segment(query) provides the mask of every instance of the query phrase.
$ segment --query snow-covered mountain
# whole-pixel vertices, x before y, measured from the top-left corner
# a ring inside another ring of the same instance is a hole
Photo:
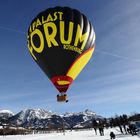
[[[26,127],[30,127],[28,126],[33,127],[35,125],[40,125],[41,120],[50,119],[54,114],[53,112],[44,110],[45,109],[26,109],[24,110],[23,110],[18,113],[14,116],[10,117],[10,119],[9,119],[11,123],[15,124],[13,125],[18,125]]]
[[[14,114],[14,113],[8,110],[0,110],[0,126],[2,124],[6,124],[7,123],[9,118],[15,115]]]
[[[14,113],[8,110],[0,110],[0,119],[6,119],[10,117],[14,116]]]
[[[18,119],[18,120],[20,124],[20,120],[22,122],[26,121],[30,121],[36,119],[41,119],[39,120],[49,118],[54,114],[50,111],[48,111],[41,109],[26,109],[24,110],[23,110],[14,116],[14,117]]]
[[[68,112],[64,114],[59,115],[59,114],[49,111],[47,111],[43,109],[26,109],[21,111],[15,115],[12,115],[8,117],[8,122],[11,124],[20,126],[24,127],[41,128],[58,128],[63,127],[65,126],[66,128],[77,127],[87,127],[91,126],[93,118],[103,118],[100,116],[96,115],[96,113],[88,109],[82,112],[74,113],[68,113]]]
[[[103,117],[96,115],[96,113],[90,110],[86,109],[85,111],[77,113],[68,113],[68,112],[63,115],[63,119],[71,125],[71,127],[90,127],[92,124],[92,120],[95,119],[99,118],[102,119]]]

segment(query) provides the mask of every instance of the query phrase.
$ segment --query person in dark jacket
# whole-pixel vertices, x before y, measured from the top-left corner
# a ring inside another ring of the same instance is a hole
[[[94,129],[96,136],[97,134],[97,128],[98,124],[96,120],[95,119],[92,121],[92,125]]]
[[[114,133],[115,132],[110,132],[110,139],[115,139],[116,137]]]

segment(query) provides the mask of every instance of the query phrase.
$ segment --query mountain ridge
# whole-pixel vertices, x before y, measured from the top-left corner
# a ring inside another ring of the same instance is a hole
[[[92,125],[92,120],[95,119],[99,118],[102,119],[103,117],[95,114],[95,112],[88,109],[85,110],[81,112],[67,112],[63,114],[53,113],[55,112],[45,110],[43,109],[26,109],[22,110],[14,115],[12,115],[7,118],[7,122],[8,122],[13,125],[17,126],[21,126],[27,128],[29,127],[37,129],[38,128],[50,128],[48,127],[55,128],[59,128],[63,126],[65,126],[65,128],[78,127],[76,126],[83,127],[87,127],[91,125]],[[0,121],[2,123],[3,123],[1,119]],[[1,112],[0,114],[1,116]],[[8,111],[7,112],[8,114]]]

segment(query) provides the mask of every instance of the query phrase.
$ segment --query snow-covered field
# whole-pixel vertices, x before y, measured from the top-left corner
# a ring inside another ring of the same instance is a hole
[[[105,134],[104,136],[100,136],[99,133],[96,135],[95,136],[94,130],[75,131],[70,132],[70,131],[65,132],[65,134],[61,133],[56,133],[55,131],[55,133],[39,134],[26,135],[6,136],[0,136],[0,140],[110,140],[110,138],[109,134],[112,130],[116,135],[116,140],[140,140],[140,136],[132,136],[129,134],[123,134],[125,135],[120,134],[120,132],[115,129],[107,129],[106,131],[105,129]]]

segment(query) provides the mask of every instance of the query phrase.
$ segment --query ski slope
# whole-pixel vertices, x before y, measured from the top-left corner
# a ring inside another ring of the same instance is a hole
[[[110,140],[110,138],[109,134],[112,130],[116,135],[116,140],[140,140],[140,136],[132,136],[129,134],[120,134],[120,132],[115,129],[109,129],[105,130],[105,135],[100,137],[99,132],[96,136],[94,130],[87,130],[79,131],[75,131],[69,132],[71,131],[66,131],[65,134],[61,133],[55,133],[57,132],[52,133],[42,134],[23,135],[4,136],[0,136],[0,140]]]

